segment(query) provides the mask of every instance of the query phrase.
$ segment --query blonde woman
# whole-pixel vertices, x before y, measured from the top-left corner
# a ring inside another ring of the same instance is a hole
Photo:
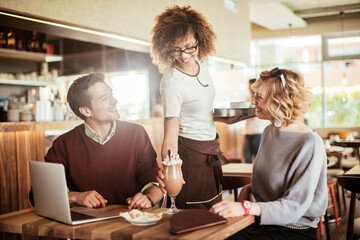
[[[213,28],[202,14],[188,6],[181,7],[176,5],[167,9],[156,17],[154,26],[151,33],[151,57],[163,75],[160,86],[160,91],[164,106],[164,137],[161,154],[163,159],[167,156],[168,150],[179,154],[183,162],[182,168],[185,184],[176,199],[176,207],[181,208],[201,208],[208,209],[215,203],[221,201],[222,187],[222,174],[220,161],[223,157],[220,150],[212,113],[215,94],[215,88],[207,68],[206,61],[215,51],[215,41],[216,37]],[[163,176],[159,171],[158,183],[164,188]],[[233,123],[242,119],[240,118],[225,119],[227,123]]]
[[[322,139],[317,133],[304,124],[304,115],[310,106],[311,94],[309,90],[304,87],[304,80],[300,74],[290,70],[276,68],[270,71],[261,72],[259,79],[253,84],[254,96],[252,102],[256,107],[257,118],[270,120],[272,123],[264,131],[261,141],[259,151],[253,166],[252,183],[244,187],[240,193],[238,202],[231,202],[223,201],[214,205],[211,211],[225,217],[241,216],[250,214],[256,216],[254,224],[232,236],[231,239],[316,239],[316,230],[320,216],[324,215],[327,205],[327,187],[326,180],[327,161]],[[256,202],[248,202],[251,191]]]

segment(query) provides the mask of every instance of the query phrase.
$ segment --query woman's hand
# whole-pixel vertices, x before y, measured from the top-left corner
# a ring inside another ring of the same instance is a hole
[[[159,184],[159,186],[161,190],[165,195],[167,192],[165,188],[165,183],[163,182],[164,176],[161,170],[158,171],[158,177],[157,175],[156,179]],[[183,184],[185,184],[185,182],[183,179]]]
[[[159,186],[162,192],[165,194],[168,192],[166,191],[164,181],[163,183],[164,176],[161,170],[158,171],[158,177],[157,175],[156,179],[159,184]]]
[[[226,218],[233,217],[243,216],[245,213],[241,203],[239,202],[222,201],[215,204],[211,207],[210,212],[214,213]]]
[[[255,117],[253,116],[245,116],[229,117],[220,117],[213,115],[214,121],[216,121],[228,124],[233,124],[237,122],[245,120],[251,118]]]

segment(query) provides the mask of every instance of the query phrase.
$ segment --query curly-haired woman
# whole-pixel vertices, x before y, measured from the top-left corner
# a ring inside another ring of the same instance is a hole
[[[291,70],[276,68],[270,71],[261,72],[259,79],[253,84],[254,96],[252,102],[256,107],[257,118],[270,120],[272,123],[264,131],[257,156],[253,166],[252,183],[244,187],[240,193],[238,202],[231,202],[223,201],[214,205],[211,211],[225,217],[241,216],[250,214],[257,216],[254,224],[232,236],[231,239],[316,239],[316,230],[320,216],[324,215],[327,205],[327,161],[322,139],[317,133],[304,124],[304,115],[310,106],[311,93],[304,85],[304,81],[301,75]],[[248,202],[250,191],[254,195],[255,202]]]
[[[155,24],[151,32],[151,57],[163,75],[160,86],[160,91],[163,99],[164,109],[164,138],[161,151],[162,159],[166,157],[169,149],[173,152],[178,153],[183,161],[182,169],[185,183],[180,193],[176,198],[176,204],[178,208],[201,208],[208,209],[215,203],[221,201],[222,185],[222,175],[220,159],[222,158],[212,113],[215,94],[215,88],[205,62],[215,50],[214,46],[216,38],[213,28],[202,14],[188,6],[181,7],[176,5],[167,9],[155,18]],[[242,119],[237,117],[224,120],[228,123],[233,123]],[[161,187],[165,187],[162,181],[163,176],[160,171],[158,181]]]

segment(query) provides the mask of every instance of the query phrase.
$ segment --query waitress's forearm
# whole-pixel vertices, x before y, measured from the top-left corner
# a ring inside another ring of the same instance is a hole
[[[166,142],[164,141],[162,145],[161,155],[162,159],[165,159],[166,158],[168,154],[168,150],[170,150],[172,152],[177,153],[178,149],[177,142],[177,140],[175,144],[175,142]]]
[[[168,154],[168,150],[170,149],[170,151],[177,153],[178,149],[178,144],[179,124],[179,118],[177,117],[170,117],[164,119],[164,138],[162,146],[161,155],[162,159],[166,158]]]

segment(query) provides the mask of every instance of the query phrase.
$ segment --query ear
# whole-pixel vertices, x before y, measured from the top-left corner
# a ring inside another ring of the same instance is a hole
[[[79,112],[87,118],[89,118],[92,114],[91,110],[87,107],[79,107]]]

